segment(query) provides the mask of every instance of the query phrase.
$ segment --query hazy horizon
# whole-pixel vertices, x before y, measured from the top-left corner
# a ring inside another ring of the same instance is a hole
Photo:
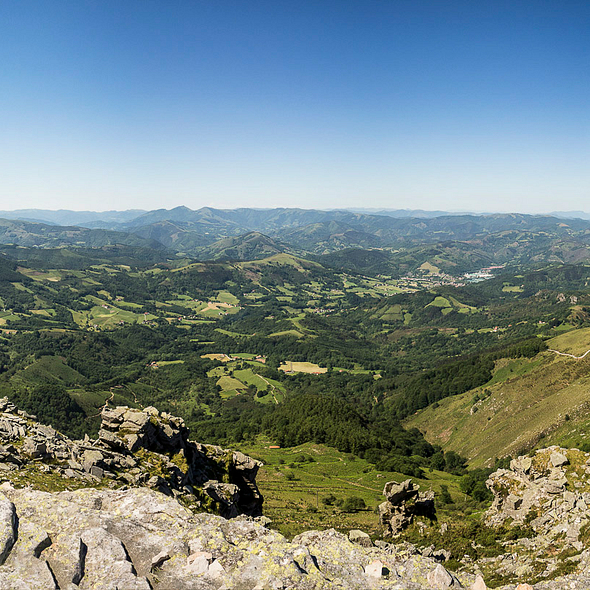
[[[405,208],[371,207],[290,207],[286,206],[280,207],[250,207],[246,205],[234,207],[216,207],[204,205],[203,207],[198,207],[192,210],[209,207],[214,209],[227,210],[233,210],[241,208],[259,210],[268,210],[284,208],[291,209],[330,211],[353,211],[371,214],[377,214],[381,211],[399,211],[433,213],[441,213],[457,215],[484,215],[507,214],[518,214],[544,216],[559,214],[575,214],[590,215],[590,210],[556,210],[535,213],[531,212],[511,210],[493,210],[439,209]],[[13,213],[27,211],[38,211],[63,212],[70,211],[76,213],[93,213],[97,214],[106,213],[128,213],[135,212],[139,215],[156,210],[171,210],[176,208],[187,207],[186,205],[178,205],[173,207],[156,207],[152,209],[138,209],[134,208],[124,209],[91,209],[71,208],[19,207],[10,209],[6,208],[0,210],[0,212],[8,212]]]
[[[553,211],[583,211],[590,194],[590,72],[587,67],[590,50],[590,2],[571,1],[475,3],[471,1],[399,0],[273,2],[269,0],[185,3],[179,2],[28,0],[0,5],[1,96],[0,209],[147,210],[172,207],[349,209],[354,208],[514,212],[542,214]]]

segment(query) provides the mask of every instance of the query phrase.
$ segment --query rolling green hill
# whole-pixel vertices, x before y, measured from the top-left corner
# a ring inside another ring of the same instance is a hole
[[[198,258],[205,260],[231,260],[235,261],[248,260],[257,260],[267,258],[277,254],[293,251],[288,246],[270,238],[259,232],[254,231],[240,236],[234,236],[222,239],[202,248],[198,252]]]
[[[132,234],[101,229],[90,229],[73,226],[59,226],[15,220],[0,219],[0,244],[11,244],[21,246],[51,248],[66,246],[80,246],[90,248],[98,248],[108,245],[121,244],[156,249],[163,249],[163,245],[155,240],[147,240],[136,235]]]
[[[396,250],[385,260],[375,260],[363,268],[361,255],[351,253],[350,258],[336,256],[320,261],[331,267],[355,272],[400,275],[420,269],[424,264],[446,273],[457,274],[489,264],[513,264],[577,263],[590,257],[590,224],[588,220],[514,214],[472,215],[447,215],[419,217],[400,217],[344,211],[305,210],[290,208],[221,210],[207,207],[197,210],[177,206],[170,210],[162,209],[135,215],[131,212],[107,212],[103,222],[91,213],[55,212],[39,211],[40,219],[80,221],[98,229],[52,225],[19,220],[0,221],[0,243],[39,247],[98,247],[108,244],[121,244],[158,249],[167,248],[181,254],[206,259],[252,259],[290,248],[300,253],[329,254],[350,248],[359,249],[384,248]],[[36,212],[28,210],[27,215],[33,216]]]

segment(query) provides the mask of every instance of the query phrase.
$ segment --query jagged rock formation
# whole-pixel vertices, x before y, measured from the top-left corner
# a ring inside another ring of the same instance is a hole
[[[581,549],[581,545],[578,539],[582,527],[590,522],[590,487],[587,480],[590,473],[590,454],[574,449],[565,450],[555,446],[537,451],[533,457],[525,456],[511,461],[510,470],[499,470],[492,474],[486,483],[494,495],[494,501],[486,516],[487,523],[494,526],[501,525],[508,519],[517,524],[530,524],[535,532],[553,536],[563,536],[565,541]]]
[[[392,537],[401,532],[412,523],[415,516],[424,516],[432,519],[435,513],[434,498],[434,493],[430,491],[423,493],[419,492],[419,486],[408,479],[401,483],[391,482],[386,483],[383,492],[387,500],[378,506],[380,522],[384,529],[384,537]]]
[[[221,513],[228,518],[242,514],[257,516],[262,514],[262,498],[255,481],[256,474],[261,464],[240,452],[227,450],[213,445],[205,445],[188,440],[188,430],[181,419],[149,407],[140,412],[123,406],[112,409],[105,408],[102,413],[102,424],[99,433],[99,443],[113,449],[124,449],[129,453],[135,453],[140,449],[172,458],[166,465],[169,475],[165,481],[158,480],[157,485],[165,493],[167,485],[174,492],[199,487],[221,507]]]
[[[205,445],[188,440],[188,431],[181,419],[150,407],[142,411],[121,407],[103,410],[101,427],[98,440],[73,441],[51,428],[34,421],[34,417],[19,410],[5,398],[0,400],[0,478],[11,481],[16,485],[39,482],[45,489],[60,489],[93,485],[102,487],[147,486],[166,494],[182,498],[185,502],[198,508],[212,509],[229,518],[242,514],[257,516],[262,514],[262,497],[256,485],[255,478],[261,463],[241,453],[210,445]]]

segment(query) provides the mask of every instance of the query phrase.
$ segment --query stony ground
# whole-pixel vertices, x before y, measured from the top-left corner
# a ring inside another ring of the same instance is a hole
[[[105,409],[99,440],[72,441],[17,409],[4,399],[0,401],[0,525],[0,590],[136,590],[267,590],[373,589],[427,590],[450,588],[485,590],[490,571],[521,582],[501,587],[505,590],[587,590],[590,586],[590,483],[590,454],[573,449],[548,448],[513,461],[509,470],[499,470],[487,481],[496,498],[486,517],[488,524],[517,526],[530,533],[504,542],[502,555],[464,565],[458,573],[443,567],[449,553],[441,546],[421,551],[407,543],[375,541],[361,531],[351,531],[347,536],[332,529],[302,533],[290,541],[267,527],[268,519],[259,515],[262,502],[254,480],[259,464],[244,454],[188,441],[182,421],[151,408],[141,412],[127,408]],[[379,509],[384,531],[395,542],[396,530],[434,508],[432,496],[421,495],[410,480],[402,483],[389,482],[384,489],[386,500]],[[233,518],[205,513],[212,508]]]
[[[362,536],[354,542],[333,530],[305,532],[290,542],[251,517],[240,517],[228,520],[211,514],[194,514],[172,498],[150,489],[108,490],[84,489],[71,492],[48,493],[29,489],[13,489],[4,483],[0,497],[0,589],[42,588],[46,590],[60,588],[142,590],[152,588],[183,590],[244,589],[365,589],[369,588],[414,589],[467,585],[475,580],[469,575],[452,576],[433,559],[415,554],[411,547],[397,547],[382,542],[378,548]]]

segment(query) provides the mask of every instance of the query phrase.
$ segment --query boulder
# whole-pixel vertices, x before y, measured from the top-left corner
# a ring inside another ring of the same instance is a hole
[[[560,467],[569,464],[569,461],[566,455],[563,453],[555,451],[551,453],[550,457],[550,461],[553,467]]]
[[[394,481],[386,483],[384,488],[383,493],[389,503],[396,506],[418,494],[419,486],[414,484],[410,478],[401,483],[394,482]]]
[[[379,520],[386,536],[394,536],[398,534],[410,525],[416,516],[422,516],[433,519],[435,515],[434,492],[430,491],[419,493],[419,487],[409,479],[401,483],[393,482],[386,482],[383,493],[388,500],[378,506]]]
[[[348,537],[350,541],[359,545],[366,547],[371,547],[373,544],[369,535],[362,531],[357,529],[349,531]]]
[[[84,470],[89,473],[93,466],[98,466],[103,463],[104,457],[101,451],[88,449],[83,452],[82,459],[82,466]]]
[[[37,440],[31,437],[25,437],[23,444],[23,451],[27,454],[34,458],[43,457],[47,452],[47,446],[45,442],[40,440]]]
[[[438,589],[442,589],[449,588],[454,586],[454,578],[443,566],[438,564],[435,569],[428,574],[427,579],[429,584],[434,588]]]

